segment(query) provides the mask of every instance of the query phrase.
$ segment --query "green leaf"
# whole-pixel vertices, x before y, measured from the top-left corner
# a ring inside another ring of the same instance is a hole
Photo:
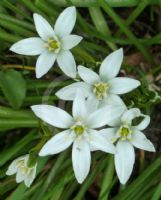
[[[26,94],[26,83],[24,79],[19,72],[16,71],[11,69],[12,70],[1,71],[0,74],[0,85],[3,92],[5,96],[9,102],[12,107],[16,109],[20,108],[25,98]]]

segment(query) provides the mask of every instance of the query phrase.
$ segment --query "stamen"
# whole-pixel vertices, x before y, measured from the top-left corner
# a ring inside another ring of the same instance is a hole
[[[127,127],[123,126],[123,128],[122,126],[120,130],[121,140],[125,140],[129,138],[128,137],[131,133],[131,129],[130,131],[129,127]]]
[[[47,47],[49,52],[54,51],[58,49],[59,49],[60,45],[61,44],[57,41],[53,39],[48,39]]]
[[[97,98],[97,99],[101,100],[107,96],[108,94],[109,87],[108,87],[107,83],[101,82],[102,83],[98,83],[94,84],[94,88],[93,91],[95,94]]]

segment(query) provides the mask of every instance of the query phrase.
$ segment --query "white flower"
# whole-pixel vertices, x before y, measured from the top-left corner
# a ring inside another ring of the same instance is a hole
[[[36,13],[33,15],[36,29],[40,37],[33,37],[22,40],[18,42],[11,46],[10,50],[16,53],[24,55],[32,55],[30,56],[40,55],[36,63],[36,77],[39,78],[46,74],[53,65],[56,59],[59,66],[64,73],[72,78],[76,78],[76,66],[74,58],[72,54],[69,50],[78,44],[82,39],[82,37],[75,35],[70,34],[72,31],[75,24],[76,18],[76,11],[75,7],[68,7],[61,13],[57,19],[55,24],[54,29],[49,24],[43,17]]]
[[[29,157],[28,153],[27,155],[22,156],[14,160],[10,165],[6,173],[7,175],[11,175],[16,174],[16,182],[19,183],[23,181],[24,181],[24,182],[27,187],[31,187],[30,186],[35,178],[36,174],[37,163],[32,166],[33,167],[28,166]]]
[[[72,113],[73,116],[69,115],[68,113],[61,109],[53,106],[47,105],[35,105],[31,107],[34,112],[36,116],[40,118],[49,124],[59,128],[66,129],[59,133],[54,136],[44,145],[39,154],[41,156],[51,155],[56,154],[63,151],[69,147],[73,142],[72,153],[72,160],[74,172],[77,179],[79,183],[82,183],[88,174],[90,168],[91,158],[90,151],[97,149],[102,151],[111,153],[115,153],[115,149],[112,143],[105,140],[103,136],[100,135],[96,129],[105,125],[118,118],[123,111],[123,108],[120,106],[113,106],[109,105],[106,107],[97,110],[93,112],[88,107],[88,105],[83,96],[79,90],[76,94],[73,104]]]
[[[134,147],[139,148],[143,150],[154,152],[155,152],[155,149],[153,145],[146,137],[141,131],[143,130],[149,125],[150,121],[150,117],[147,115],[143,115],[138,108],[131,108],[133,109],[126,110],[123,114],[118,122],[113,122],[113,128],[101,129],[100,133],[105,136],[108,141],[109,141],[109,139],[114,142],[117,142],[116,147],[117,151],[115,155],[115,166],[117,174],[121,183],[124,184],[127,182],[132,172],[135,159],[135,156]],[[138,117],[139,117],[143,118],[141,122],[137,125],[133,125],[132,119],[133,120]]]
[[[76,88],[80,88],[86,97],[90,97],[91,101],[95,101],[98,106],[103,106],[109,104],[123,104],[122,100],[121,99],[118,95],[124,94],[136,88],[140,85],[140,82],[134,79],[122,77],[116,77],[119,72],[123,58],[123,50],[119,49],[107,56],[100,66],[99,75],[93,71],[87,68],[82,66],[78,66],[78,73],[81,78],[84,81],[75,83],[65,87],[57,92],[56,95],[60,98],[66,100],[73,100],[75,95]]]

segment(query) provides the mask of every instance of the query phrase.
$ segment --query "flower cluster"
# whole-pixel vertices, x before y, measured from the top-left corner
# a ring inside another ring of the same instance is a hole
[[[150,117],[141,113],[138,108],[134,108],[128,109],[119,95],[126,94],[139,86],[140,82],[134,79],[125,77],[116,77],[119,73],[120,68],[123,60],[123,49],[118,49],[106,57],[99,68],[99,74],[86,67],[82,66],[76,67],[75,61],[73,55],[69,50],[78,44],[82,40],[81,36],[74,35],[70,34],[73,29],[76,19],[76,11],[75,7],[69,7],[64,10],[57,19],[53,29],[47,21],[40,15],[34,13],[34,20],[37,31],[40,37],[34,37],[22,40],[14,44],[10,49],[14,52],[25,55],[40,55],[36,63],[36,77],[39,78],[46,74],[56,61],[63,72],[68,76],[72,78],[79,76],[79,81],[60,89],[56,94],[59,98],[64,100],[73,101],[72,110],[72,115],[63,110],[55,106],[47,105],[33,105],[31,108],[37,117],[49,124],[62,130],[59,133],[53,136],[42,148],[39,153],[39,156],[44,156],[57,154],[63,151],[72,145],[72,161],[74,173],[76,178],[79,183],[83,182],[89,173],[91,161],[91,151],[100,150],[104,152],[114,154],[116,172],[121,183],[125,184],[128,180],[132,172],[135,158],[134,147],[153,152],[155,151],[153,144],[149,141],[141,131],[145,129],[150,122]],[[16,181],[19,182],[24,180],[26,185],[29,187],[35,177],[36,169],[36,164],[31,169],[27,164],[28,156],[17,158],[10,166],[6,174],[11,175],[17,172]],[[134,118],[140,119],[137,125],[133,123]],[[108,128],[103,127],[108,125]]]

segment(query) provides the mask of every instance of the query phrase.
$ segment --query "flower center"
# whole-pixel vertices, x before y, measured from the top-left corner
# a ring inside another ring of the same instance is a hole
[[[26,167],[24,161],[22,160],[18,162],[17,165],[17,166],[20,170],[22,174],[27,174],[28,170],[28,169],[27,165]]]
[[[82,135],[85,129],[84,126],[80,125],[76,125],[74,128],[74,131],[77,136],[78,136]]]
[[[93,91],[95,94],[97,98],[97,99],[101,100],[107,96],[108,94],[109,87],[107,83],[101,82],[102,83],[98,83],[94,84],[94,88]]]
[[[123,126],[123,128],[122,126],[120,130],[121,140],[126,140],[129,135],[130,137],[131,131],[128,127]]]
[[[57,41],[53,39],[48,39],[47,47],[49,52],[54,51],[58,49],[59,49],[60,45],[61,44]]]

